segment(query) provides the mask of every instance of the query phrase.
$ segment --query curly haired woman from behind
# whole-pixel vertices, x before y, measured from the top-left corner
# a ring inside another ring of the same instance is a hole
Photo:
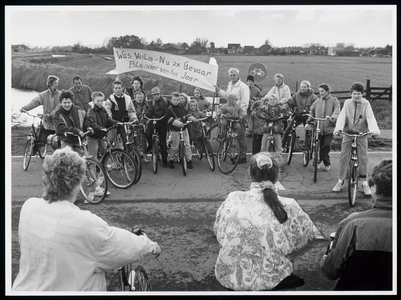
[[[250,191],[237,191],[230,193],[217,212],[214,230],[218,241],[221,246],[215,267],[215,275],[220,284],[231,290],[262,290],[283,289],[292,282],[303,282],[302,278],[292,274],[293,270],[292,262],[285,256],[302,248],[315,237],[322,237],[311,220],[294,199],[279,196],[276,184],[279,176],[279,168],[275,159],[270,157],[269,153],[261,152],[252,156],[249,168],[251,182]]]

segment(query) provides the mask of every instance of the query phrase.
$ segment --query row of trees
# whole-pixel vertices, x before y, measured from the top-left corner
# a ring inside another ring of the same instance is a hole
[[[215,53],[229,54],[227,48],[222,47],[214,48],[214,43],[209,43],[209,39],[197,37],[189,46],[187,43],[179,43],[175,44],[169,43],[165,43],[159,38],[155,39],[148,43],[144,38],[140,38],[135,35],[124,35],[126,36],[113,37],[106,39],[103,46],[95,48],[92,48],[84,46],[79,42],[72,46],[72,51],[74,52],[86,54],[92,53],[97,54],[113,54],[113,47],[118,48],[126,48],[145,49],[162,52],[170,48],[180,48],[186,53],[196,55],[207,53],[210,50]],[[287,47],[274,47],[270,40],[266,39],[263,45],[259,47],[257,52],[261,55],[300,54],[298,47],[289,47],[295,49],[290,51],[286,50]],[[338,49],[342,49],[345,51],[352,51],[356,50],[354,43],[336,43],[335,47]],[[387,45],[386,47],[381,49],[383,55],[392,55],[392,46]],[[319,47],[325,47],[319,43],[308,43],[301,46],[302,48]],[[359,50],[363,52],[369,51],[371,48],[360,49]]]

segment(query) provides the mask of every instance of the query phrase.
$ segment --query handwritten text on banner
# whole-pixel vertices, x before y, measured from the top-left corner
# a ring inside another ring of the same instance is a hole
[[[114,48],[114,54],[117,70],[119,74],[140,70],[152,73],[195,86],[211,91],[215,91],[214,85],[217,83],[218,67],[217,65],[212,65],[194,60],[186,57],[159,52],[139,49],[134,49]]]

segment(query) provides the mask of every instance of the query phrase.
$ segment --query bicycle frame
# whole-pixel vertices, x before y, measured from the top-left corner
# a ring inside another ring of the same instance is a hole
[[[357,138],[373,134],[370,132],[355,134],[350,134],[343,132],[341,133],[352,138],[351,150],[351,154],[349,162],[348,177],[348,195],[349,203],[351,207],[355,205],[356,200],[357,196],[357,192],[359,177],[359,162],[358,153]]]

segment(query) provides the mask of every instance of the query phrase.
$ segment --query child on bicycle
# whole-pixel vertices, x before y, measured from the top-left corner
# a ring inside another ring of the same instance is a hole
[[[171,131],[171,136],[172,142],[169,154],[168,155],[168,164],[169,168],[174,168],[174,157],[177,153],[179,149],[180,135],[180,131],[184,122],[185,124],[188,120],[192,121],[197,120],[193,116],[186,111],[180,104],[179,93],[173,92],[171,96],[170,104],[169,105],[165,116],[167,120],[167,124],[170,125]],[[193,169],[192,160],[192,152],[190,146],[189,137],[187,129],[185,129],[184,132],[185,157],[187,160],[187,165],[188,169]]]
[[[296,127],[302,122],[305,127],[306,123],[307,117],[302,115],[310,112],[310,108],[313,103],[317,100],[317,96],[315,95],[313,90],[309,81],[304,80],[300,84],[300,90],[291,97],[285,104],[287,108],[291,110],[295,109],[295,115],[289,123],[283,134],[282,147],[285,148],[288,141],[288,136],[295,122]],[[307,142],[309,139],[309,131],[305,131],[305,136],[303,149],[307,149]]]
[[[167,131],[167,121],[165,115],[167,111],[168,103],[161,95],[160,89],[157,87],[153,87],[151,93],[153,98],[150,102],[150,106],[148,111],[146,113],[146,117],[153,119],[158,119],[164,116],[164,118],[157,122],[155,126],[157,132],[159,136],[160,146],[160,151],[162,158],[163,167],[168,167],[167,156],[167,145],[166,141]],[[153,124],[152,122],[149,122],[146,131],[146,138],[148,143],[148,147],[146,148],[146,152],[151,152],[152,146]]]
[[[210,102],[205,99],[200,89],[195,87],[194,94],[193,100],[194,99],[197,101],[199,110],[202,111],[203,111],[210,108]]]
[[[325,83],[319,84],[319,93],[321,97],[313,103],[310,110],[310,114],[315,117],[323,119],[327,116],[331,117],[329,118],[319,124],[320,130],[319,134],[320,150],[318,166],[318,169],[322,169],[327,172],[330,170],[331,163],[330,162],[330,156],[329,156],[331,144],[333,137],[333,133],[335,126],[336,121],[340,112],[340,104],[339,100],[335,97],[331,96],[330,91],[330,87]],[[308,124],[305,129],[309,128]],[[309,118],[306,123],[309,123]]]
[[[351,87],[351,99],[345,100],[344,105],[338,117],[336,125],[333,134],[339,136],[343,132],[351,134],[357,134],[365,132],[372,132],[372,136],[376,137],[380,135],[380,131],[377,124],[374,114],[369,101],[363,98],[364,86],[361,82],[354,82]],[[334,192],[340,192],[342,189],[347,175],[353,139],[345,135],[343,137],[339,162],[340,166],[338,178],[340,178],[332,190]],[[359,178],[363,178],[362,186],[365,196],[372,196],[366,177],[368,164],[368,143],[367,136],[357,137],[358,156],[359,162]]]
[[[88,152],[93,158],[97,159],[98,149],[102,156],[107,149],[107,143],[103,138],[107,132],[107,128],[111,127],[116,124],[118,124],[118,121],[113,120],[108,114],[103,104],[104,98],[104,93],[97,91],[92,94],[92,101],[94,104],[94,108],[89,108],[87,113],[90,126],[93,128],[94,132],[93,134],[88,134],[87,138],[88,144]]]
[[[130,96],[123,93],[122,82],[118,80],[113,82],[113,93],[106,102],[105,106],[112,118],[113,119],[120,122],[124,122],[137,121],[136,111]],[[115,147],[122,148],[122,146],[117,135],[121,134],[122,127],[119,128],[119,130],[113,130],[109,131],[109,136],[110,140],[114,142]]]
[[[271,94],[261,100],[263,104],[259,107],[257,115],[264,120],[262,124],[262,129],[263,137],[261,143],[261,152],[267,152],[269,147],[268,143],[269,143],[270,130],[269,125],[271,122],[272,126],[272,133],[274,144],[274,149],[278,156],[282,161],[281,138],[281,134],[283,133],[284,127],[283,120],[278,117],[285,117],[287,113],[287,109],[282,105],[279,102],[278,98],[273,94]]]
[[[53,120],[56,133],[59,138],[61,142],[61,148],[68,146],[72,148],[75,151],[82,155],[85,154],[79,144],[79,140],[77,136],[68,135],[66,136],[63,134],[68,133],[73,133],[82,137],[84,137],[84,131],[93,131],[89,123],[86,112],[75,105],[73,103],[74,96],[72,92],[67,90],[62,90],[59,99],[60,104],[61,102],[61,107],[55,112]]]
[[[259,118],[257,114],[259,108],[262,104],[262,100],[258,100],[253,103],[251,108],[251,112],[248,124],[248,130],[251,135],[252,133],[252,155],[253,155],[260,152],[261,150],[261,144],[263,136],[262,129],[261,130],[262,126],[263,119]]]
[[[190,125],[188,128],[190,138],[194,145],[195,145],[199,142],[201,142],[202,141],[198,140],[202,138],[202,125],[199,121],[194,123],[188,125]],[[197,101],[193,99],[191,99],[188,103],[188,108],[189,108],[188,112],[194,117],[198,119],[206,117],[206,113],[203,112],[199,110]]]
[[[134,93],[134,98],[133,103],[136,111],[137,117],[141,126],[139,128],[139,134],[146,136],[145,135],[145,131],[146,125],[149,121],[142,117],[147,114],[146,113],[149,108],[149,105],[145,99],[145,95],[142,91],[138,91]],[[145,162],[150,162],[148,158],[146,156],[146,150],[147,146],[146,137],[144,140],[146,145],[142,145],[142,149],[140,149],[142,155]]]
[[[229,119],[233,119],[236,120],[241,119],[241,120],[245,117],[246,113],[242,108],[241,106],[237,104],[238,98],[238,96],[234,94],[228,94],[227,97],[227,103],[224,104],[220,107],[219,108],[217,112],[217,117],[219,117],[220,117],[220,122],[219,121],[220,126],[219,137],[221,140],[225,135],[229,121],[225,118],[221,118],[220,116],[223,114],[227,116]],[[238,133],[240,127],[240,123],[233,123],[233,128],[234,132]]]

